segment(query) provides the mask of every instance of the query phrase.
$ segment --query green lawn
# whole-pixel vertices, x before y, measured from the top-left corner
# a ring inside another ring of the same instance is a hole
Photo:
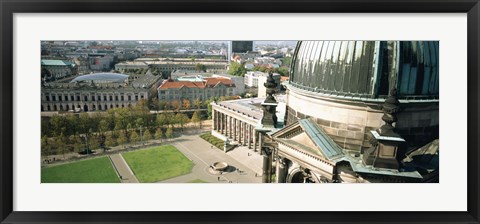
[[[156,182],[178,176],[184,175],[190,173],[194,165],[191,161],[173,146],[169,145],[165,145],[141,150],[123,153],[122,155],[135,174],[138,180],[143,183],[147,183]]]
[[[41,169],[41,182],[44,183],[118,183],[120,182],[114,169],[110,161],[107,157],[101,157],[97,158],[74,162],[66,164],[58,165]]]
[[[200,179],[197,179],[189,181],[186,183],[210,183],[208,182]]]

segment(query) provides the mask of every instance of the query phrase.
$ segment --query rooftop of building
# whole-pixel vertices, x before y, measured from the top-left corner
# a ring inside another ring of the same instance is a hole
[[[230,79],[222,78],[204,78],[200,81],[185,80],[183,81],[165,80],[159,88],[160,89],[178,89],[183,87],[190,88],[211,88],[217,86],[218,84],[222,84],[229,87],[234,87],[235,85]]]
[[[147,75],[141,76],[134,80],[129,81],[129,83],[124,82],[130,77],[124,74],[114,73],[94,73],[96,74],[83,75],[75,77],[73,80],[69,82],[57,80],[59,81],[44,83],[42,87],[42,91],[44,90],[51,89],[56,91],[69,90],[67,91],[76,90],[85,90],[106,91],[131,91],[135,89],[146,89],[151,87],[158,82],[162,78],[159,76]],[[104,83],[96,82],[92,83],[92,81],[97,80],[104,80],[105,77],[113,79],[113,81],[108,81]],[[72,81],[80,78],[81,81]]]
[[[79,76],[75,78],[70,82],[73,83],[80,82],[99,81],[105,81],[109,82],[120,83],[124,82],[128,79],[129,75],[117,73],[93,73],[95,74],[91,74]]]
[[[247,98],[235,100],[223,101],[216,103],[220,106],[241,114],[246,115],[260,121],[263,115],[263,109],[261,105],[265,100],[267,98],[261,97],[255,98]],[[283,124],[284,122],[284,117],[286,110],[286,105],[284,99],[285,95],[278,95],[274,97],[278,100],[277,113],[277,122]]]
[[[63,60],[54,60],[44,59],[42,60],[41,61],[41,65],[46,66],[74,66],[75,64],[71,62]]]
[[[122,62],[115,64],[118,65],[132,65],[143,66],[147,66],[147,64],[145,62],[141,61],[125,61],[127,62]]]
[[[245,74],[247,77],[247,75],[255,77],[268,77],[268,73],[263,72],[259,71],[250,71]],[[279,76],[278,77],[281,75],[277,73],[273,73],[273,76],[275,77]]]

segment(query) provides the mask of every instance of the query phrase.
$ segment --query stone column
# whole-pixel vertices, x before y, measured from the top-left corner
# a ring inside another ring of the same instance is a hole
[[[252,127],[249,123],[248,125],[248,148],[251,149],[252,149]]]
[[[276,167],[276,183],[286,183],[286,160],[280,157],[277,158]]]
[[[263,157],[263,164],[262,171],[263,169],[262,178],[262,183],[271,183],[271,179],[272,163],[272,155],[273,151],[271,148],[267,147],[261,147],[261,149]]]
[[[217,115],[216,117],[216,112],[213,108],[212,113],[212,122],[213,120],[212,125],[212,130],[214,130],[215,132],[216,128],[216,123],[217,123],[216,119]]]
[[[259,149],[259,154],[262,154],[262,150],[261,150],[263,147],[263,137],[262,133],[258,132],[258,143],[259,147],[260,151]]]
[[[244,124],[241,120],[240,122],[240,128],[239,126],[240,132],[238,133],[240,133],[239,137],[239,141],[240,145],[244,146],[243,145],[244,139],[244,127],[243,129]]]
[[[228,116],[228,136],[230,136],[230,140],[233,136],[232,133],[232,117]]]
[[[220,128],[220,112],[218,111],[217,110],[215,114],[216,126],[216,131],[219,132]]]
[[[219,115],[220,127],[220,132],[222,135],[224,130],[223,117],[223,113],[220,113],[219,111]]]
[[[233,140],[236,141],[238,140],[238,120],[235,118],[234,120],[233,127],[235,131],[233,134]]]
[[[244,122],[243,125],[243,145],[246,146],[247,144],[247,136],[248,132],[247,129],[248,131],[247,126],[248,124]]]
[[[233,140],[236,141],[237,141],[237,127],[238,127],[237,123],[237,119],[234,118],[233,125],[233,129],[234,131],[233,136]]]
[[[256,151],[257,151],[257,140],[258,136],[257,135],[258,133],[254,128],[253,133],[253,140],[254,146],[253,150]]]

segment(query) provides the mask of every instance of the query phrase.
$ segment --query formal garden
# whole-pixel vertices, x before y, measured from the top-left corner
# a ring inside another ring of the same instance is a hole
[[[224,150],[224,147],[225,141],[222,140],[212,135],[210,134],[212,133],[205,133],[200,135],[201,138],[215,146],[217,148],[221,150]]]

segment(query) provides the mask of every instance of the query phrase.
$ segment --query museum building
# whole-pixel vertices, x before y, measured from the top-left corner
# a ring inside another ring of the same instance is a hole
[[[278,122],[278,104],[273,96],[277,84],[270,77],[265,85],[267,96],[262,104],[263,112],[261,120],[255,129],[259,133],[261,152],[264,157],[264,182],[271,182],[271,175],[275,172],[275,180],[280,183],[287,182],[318,183],[329,182],[438,182],[439,128],[439,41],[299,41],[293,56],[289,82],[284,83],[287,89],[286,96],[286,112],[282,123]],[[213,125],[228,125],[228,121],[221,120]]]
[[[103,111],[114,108],[122,108],[132,106],[141,100],[148,100],[156,95],[156,90],[162,81],[161,76],[145,75],[133,80],[129,75],[117,73],[96,73],[92,74],[78,76],[67,82],[55,81],[57,82],[42,83],[41,92],[41,111],[67,111],[74,112]]]

